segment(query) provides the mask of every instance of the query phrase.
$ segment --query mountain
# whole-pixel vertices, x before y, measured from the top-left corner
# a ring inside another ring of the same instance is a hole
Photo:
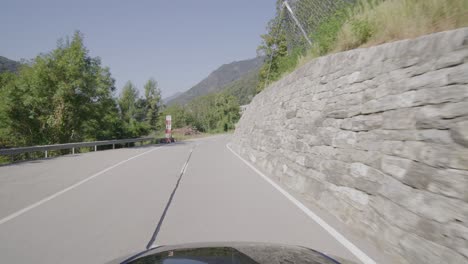
[[[0,73],[7,71],[12,72],[16,72],[18,71],[21,64],[19,62],[11,60],[5,57],[0,56]]]
[[[163,98],[162,100],[164,104],[168,104],[166,103],[174,99],[183,93],[184,92],[177,92],[175,93],[170,96]]]
[[[223,91],[223,89],[228,88],[228,85],[240,80],[247,76],[251,76],[254,72],[258,72],[259,68],[263,64],[264,58],[262,57],[256,57],[256,58],[240,61],[238,61],[223,65],[211,73],[207,77],[187,91],[170,100],[166,101],[168,105],[175,104],[185,104],[197,97],[211,93]]]
[[[256,93],[256,89],[258,81],[258,70],[256,70],[248,73],[238,80],[235,81],[228,84],[221,89],[223,92],[234,96],[239,99],[239,104],[242,105],[249,104],[252,99]]]

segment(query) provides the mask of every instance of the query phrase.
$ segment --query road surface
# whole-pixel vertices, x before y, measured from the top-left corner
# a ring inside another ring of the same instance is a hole
[[[21,163],[0,167],[0,262],[5,263],[103,263],[144,249],[148,246],[196,242],[225,241],[241,241],[272,242],[305,246],[359,262],[349,249],[313,220],[226,147],[231,136],[224,135],[162,146],[151,146],[103,151]]]

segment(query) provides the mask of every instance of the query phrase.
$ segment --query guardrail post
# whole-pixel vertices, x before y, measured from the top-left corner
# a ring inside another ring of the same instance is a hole
[[[45,158],[48,158],[48,151],[46,149],[45,154]]]
[[[112,144],[112,149],[115,149],[115,144]]]
[[[75,148],[72,148],[72,153],[74,156],[75,152]]]
[[[94,146],[94,151],[97,151],[97,145]]]

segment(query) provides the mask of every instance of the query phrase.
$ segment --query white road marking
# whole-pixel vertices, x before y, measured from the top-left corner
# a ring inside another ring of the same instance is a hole
[[[184,170],[183,168],[182,174],[185,174],[186,170],[188,166],[188,161],[185,165]]]
[[[5,223],[31,210],[57,197],[71,190],[76,188],[81,185],[101,175],[108,171],[117,167],[127,162],[146,154],[151,152],[160,148],[161,147],[156,147],[152,149],[132,157],[122,161],[105,169],[100,171],[101,172],[96,173],[91,176],[76,183],[60,191],[41,200],[10,215],[0,220],[0,225]]]
[[[186,170],[186,169],[188,165],[189,160],[186,160],[186,161],[181,169],[180,175],[181,173],[182,175],[185,174]],[[189,153],[189,156],[193,151],[194,149],[192,148]]]
[[[247,165],[275,188],[314,221],[318,224],[347,249],[361,261],[365,264],[376,264],[376,262],[368,256],[342,235],[317,215],[277,184],[269,178],[247,161],[239,155],[239,154],[232,150],[228,143],[226,146],[230,151]]]
[[[167,212],[171,204],[179,185],[185,173],[189,163],[192,153],[194,149],[197,145],[196,146],[190,149],[188,157],[182,168],[175,186],[170,196],[165,208],[161,217],[151,238],[146,247],[146,249],[151,249],[157,247],[156,240],[164,220]]]

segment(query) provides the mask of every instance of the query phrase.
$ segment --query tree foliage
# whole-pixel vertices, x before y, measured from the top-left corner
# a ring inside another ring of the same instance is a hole
[[[259,79],[259,75],[258,71],[253,71],[242,78],[231,83],[223,87],[223,92],[227,94],[232,95],[237,98],[240,105],[245,105],[250,103],[256,93],[256,89]]]
[[[296,17],[301,25],[305,29],[309,39],[312,39],[313,45],[312,47],[307,43],[303,34],[298,28],[296,23],[285,9],[281,0],[277,0],[276,5],[277,12],[274,18],[270,20],[267,26],[267,34],[261,35],[262,40],[262,44],[258,47],[258,51],[266,56],[266,60],[259,73],[259,81],[257,85],[257,93],[261,91],[270,83],[281,78],[281,76],[295,69],[300,58],[312,50],[322,54],[329,52],[336,39],[339,30],[345,21],[347,14],[347,10],[356,0],[339,0],[331,1],[309,0],[300,0],[290,1]],[[366,30],[360,23],[359,32],[365,39],[369,34]]]
[[[239,118],[239,106],[237,98],[226,93],[213,94],[198,98],[185,106],[174,105],[164,109],[157,81],[151,77],[143,87],[141,96],[139,90],[131,81],[125,84],[117,98],[115,94],[115,82],[108,67],[102,67],[100,58],[90,56],[83,42],[83,35],[77,31],[70,39],[61,40],[53,51],[38,56],[29,62],[23,63],[17,73],[5,72],[0,74],[0,147],[25,146],[136,137],[150,134],[164,128],[164,115],[169,114],[173,116],[174,127],[195,126],[201,131],[212,132],[220,132],[232,129]]]
[[[139,135],[146,134],[149,130],[149,126],[145,122],[145,103],[143,98],[139,98],[139,94],[138,90],[134,84],[128,81],[123,88],[119,98],[118,97],[118,102],[120,109],[121,120],[122,120],[124,129],[128,137],[135,137]]]
[[[171,115],[173,120],[172,125],[173,128],[178,128],[188,126],[195,126],[199,131],[206,132],[225,132],[234,129],[236,124],[240,117],[240,110],[238,100],[236,97],[225,93],[213,93],[208,95],[196,98],[188,104],[184,106],[178,105],[172,105],[164,110],[163,115]]]
[[[167,115],[171,115],[172,119],[172,127],[175,128],[180,128],[193,125],[193,120],[192,116],[188,113],[187,108],[178,104],[173,104],[164,109],[162,113],[162,117],[160,121],[160,125],[161,127],[165,127],[165,116]]]
[[[284,10],[280,2],[282,1],[277,1],[277,16],[270,21],[267,26],[268,33],[261,35],[262,43],[257,49],[258,52],[265,56],[266,60],[259,72],[259,81],[257,85],[257,93],[263,90],[266,85],[272,80],[278,79],[280,74],[284,71],[282,60],[288,56],[288,45],[286,37],[286,33],[283,29],[283,24]]]
[[[112,97],[115,87],[108,68],[102,68],[100,59],[90,57],[88,50],[84,47],[82,35],[77,31],[71,40],[60,41],[57,48],[48,54],[39,55],[27,65],[23,66],[17,76],[8,78],[1,91],[1,99],[2,133],[2,141],[15,145],[26,145],[70,142],[89,139],[97,139],[114,133],[114,122],[118,122],[116,105]]]
[[[152,129],[156,129],[158,114],[161,103],[160,92],[155,80],[151,79],[145,88],[145,98],[138,97],[138,89],[131,83],[126,84],[119,98],[115,98],[115,81],[111,76],[109,68],[101,66],[101,60],[97,57],[91,57],[83,42],[83,35],[77,31],[71,39],[60,40],[56,49],[48,53],[40,55],[27,63],[23,64],[17,74],[3,72],[0,76],[0,147],[49,144],[143,136]]]
[[[161,96],[161,92],[158,86],[158,84],[155,79],[151,79],[147,81],[144,87],[145,91],[145,97],[147,109],[146,110],[146,121],[148,126],[153,130],[157,130],[157,120],[159,116],[162,103]]]

